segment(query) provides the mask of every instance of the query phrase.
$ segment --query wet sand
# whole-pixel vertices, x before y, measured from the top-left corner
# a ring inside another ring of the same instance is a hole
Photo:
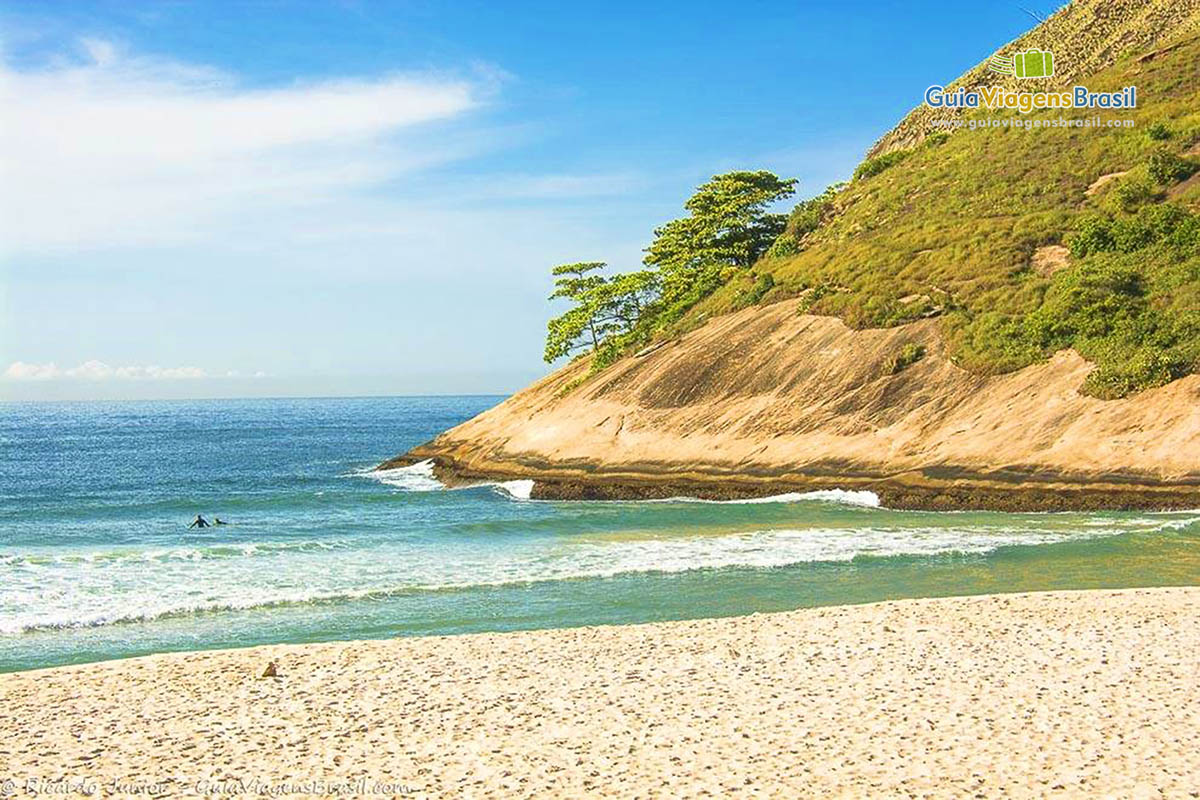
[[[0,782],[0,791],[116,794],[351,794],[474,797],[553,796],[682,797],[720,796],[859,797],[1195,797],[1200,782],[1200,588],[1027,594],[907,601],[687,622],[193,652],[0,675]],[[277,663],[278,677],[260,677],[269,662]]]

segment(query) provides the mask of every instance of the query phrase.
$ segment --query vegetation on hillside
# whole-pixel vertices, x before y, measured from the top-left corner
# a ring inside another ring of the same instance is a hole
[[[1195,352],[1196,313],[1200,313],[1200,263],[1194,218],[1200,207],[1200,182],[1188,179],[1200,169],[1200,87],[1193,75],[1200,58],[1200,40],[1192,39],[1161,57],[1137,65],[1139,109],[1128,115],[1104,113],[1102,119],[1134,118],[1138,127],[993,127],[931,137],[884,170],[861,176],[823,202],[818,227],[805,232],[794,255],[761,261],[754,270],[773,279],[769,300],[802,295],[808,312],[838,316],[853,327],[887,327],[930,316],[941,316],[951,356],[960,366],[981,373],[1005,372],[1042,360],[1058,349],[1073,347],[1099,366],[1084,389],[1101,397],[1122,396],[1200,370],[1200,353]],[[1104,307],[1083,301],[1079,284],[1091,286],[1119,262],[1138,277],[1113,293]],[[730,284],[693,308],[692,321],[740,308],[744,288]],[[1073,248],[1066,267],[1047,275],[1033,268],[1034,254],[1042,247],[1062,244]],[[1090,88],[1111,90],[1129,84],[1132,53],[1110,70],[1086,80]],[[1053,123],[1059,116],[1084,117],[1083,112],[1047,111],[1024,115],[978,111],[966,118]],[[1075,324],[1048,330],[1038,321],[1069,310]],[[1099,177],[1124,172],[1089,196],[1088,190]]]
[[[1054,53],[1055,68],[1053,77],[1034,80],[1037,89],[1052,91],[1067,90],[1125,58],[1127,63],[1130,55],[1151,57],[1162,53],[1179,41],[1200,34],[1200,7],[1192,0],[1072,0],[1054,4],[1059,8],[1041,23],[999,50],[1000,55],[1031,49],[1049,50]],[[875,156],[895,150],[911,148],[927,137],[945,135],[936,123],[963,116],[966,111],[959,109],[933,108],[923,104],[913,109],[905,118],[874,145],[868,155]],[[1001,76],[991,69],[990,58],[984,58],[974,67],[947,85],[948,89],[1001,86],[1006,90],[1028,90],[1031,84],[1023,79]]]
[[[611,275],[592,274],[607,267],[604,262],[581,262],[554,267],[555,289],[549,299],[564,298],[574,303],[569,310],[549,321],[544,356],[547,363],[585,348],[596,350],[611,339],[629,334],[655,302],[660,278],[653,270]]]
[[[1084,390],[1104,398],[1122,396],[1200,371],[1200,221],[1200,84],[1195,79],[1200,39],[1191,37],[1142,60],[1130,51],[1104,72],[1081,80],[1094,90],[1112,90],[1137,82],[1139,107],[1132,113],[1101,112],[1101,120],[1134,119],[1137,127],[1073,127],[1054,125],[1056,119],[1089,117],[1083,111],[968,112],[964,119],[1008,121],[1009,126],[933,134],[919,145],[864,161],[852,181],[799,204],[788,218],[764,213],[771,201],[790,195],[794,184],[767,173],[731,173],[703,186],[687,205],[691,216],[659,228],[645,263],[660,278],[634,325],[612,328],[597,348],[596,369],[657,337],[672,336],[746,305],[799,296],[805,312],[837,316],[853,327],[887,327],[931,316],[941,317],[950,356],[960,366],[979,373],[1003,373],[1047,358],[1058,349],[1074,348],[1097,365]],[[1035,269],[1036,252],[1069,246],[1070,256],[1052,269]]]
[[[646,270],[608,275],[595,274],[606,266],[603,262],[586,262],[553,267],[556,288],[550,299],[565,298],[573,304],[566,312],[550,320],[544,356],[548,363],[583,348],[594,351],[593,369],[601,369],[634,347],[645,344],[685,314],[694,305],[759,260],[787,226],[787,215],[767,212],[769,205],[793,194],[795,181],[782,179],[770,173],[739,171],[716,176],[699,188],[684,205],[689,215],[669,222],[654,231],[655,237],[645,254]]]

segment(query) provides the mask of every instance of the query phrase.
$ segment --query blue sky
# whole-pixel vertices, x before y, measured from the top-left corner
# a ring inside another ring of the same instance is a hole
[[[0,398],[75,398],[508,392],[547,371],[540,358],[552,264],[602,259],[619,268],[635,268],[655,226],[681,213],[683,199],[712,174],[736,168],[763,168],[800,180],[801,197],[848,176],[868,146],[919,101],[927,84],[950,80],[1035,23],[1018,3],[731,3],[201,2],[23,3],[0,1],[0,326]],[[1047,14],[1046,2],[1023,6]]]

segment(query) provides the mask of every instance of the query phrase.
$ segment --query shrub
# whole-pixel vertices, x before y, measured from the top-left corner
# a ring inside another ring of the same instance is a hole
[[[1116,219],[1100,216],[1085,217],[1080,223],[1077,233],[1070,241],[1071,254],[1079,259],[1094,253],[1115,251],[1127,253],[1136,251],[1161,241],[1166,241],[1178,247],[1191,247],[1200,235],[1200,224],[1195,216],[1179,206],[1169,203],[1142,207],[1135,216]]]
[[[1151,346],[1134,347],[1124,346],[1120,343],[1108,344],[1101,364],[1089,374],[1084,383],[1084,392],[1103,399],[1113,399],[1126,396],[1134,392],[1163,385],[1188,374],[1193,367],[1177,353]]]
[[[956,355],[956,363],[965,368],[987,374],[1001,373],[1021,368],[1038,360],[1043,354],[1040,348],[1033,344],[1017,316],[994,311],[989,311],[973,316],[967,311],[955,311],[947,317],[947,330]]]
[[[1161,149],[1153,153],[1148,162],[1148,169],[1151,179],[1161,185],[1173,184],[1188,178],[1199,168],[1190,161],[1167,150]]]
[[[765,257],[774,259],[790,257],[798,253],[800,249],[796,237],[789,233],[783,233],[772,244],[765,253]]]
[[[1153,241],[1159,241],[1166,238],[1181,225],[1194,217],[1185,209],[1172,203],[1165,203],[1145,207],[1138,214],[1138,220],[1151,231],[1153,236]]]
[[[890,373],[895,374],[899,373],[907,367],[921,360],[926,355],[926,350],[924,346],[916,343],[905,343],[900,350],[890,361]]]
[[[610,337],[604,341],[595,349],[593,359],[590,368],[592,373],[599,372],[619,360],[623,356],[626,349],[625,344],[621,337]]]
[[[797,241],[809,233],[816,230],[827,220],[834,210],[836,196],[844,187],[845,183],[837,183],[827,187],[821,195],[799,202],[789,215],[787,230]]]
[[[766,272],[758,277],[747,296],[747,305],[757,304],[775,285],[774,277]]]
[[[729,283],[744,273],[744,268],[737,266],[725,266],[720,268],[717,274],[717,280],[714,282],[713,289],[717,286]]]
[[[1155,197],[1155,190],[1149,181],[1135,175],[1129,175],[1119,180],[1117,184],[1108,194],[1106,199],[1114,211],[1132,212]]]
[[[1172,135],[1170,130],[1163,122],[1157,122],[1147,126],[1146,133],[1151,140],[1162,141],[1169,139]]]
[[[1082,219],[1078,226],[1075,234],[1070,239],[1068,244],[1073,257],[1080,259],[1094,253],[1113,250],[1115,246],[1112,234],[1113,221],[1108,217],[1096,215],[1090,215]]]
[[[585,381],[587,376],[580,376],[569,381],[559,388],[556,396],[560,398],[564,397],[573,391]]]
[[[1171,232],[1167,241],[1174,247],[1185,250],[1200,251],[1200,217],[1189,215],[1186,219],[1182,220]]]
[[[1111,229],[1113,245],[1116,251],[1127,253],[1142,249],[1155,241],[1155,232],[1140,215],[1136,217],[1132,217],[1118,220],[1114,222]]]
[[[854,172],[853,179],[858,180],[875,176],[892,166],[902,161],[912,153],[908,150],[895,150],[877,157],[867,159],[858,166]]]
[[[799,305],[799,313],[806,313],[821,300],[835,292],[835,288],[829,284],[823,283],[812,288],[807,291]]]
[[[1073,345],[1080,338],[1102,338],[1139,317],[1145,309],[1145,281],[1138,270],[1121,260],[1109,256],[1081,264],[1072,269],[1057,273],[1039,308],[1026,318],[1025,328],[1033,343],[1046,350],[1054,350]]]

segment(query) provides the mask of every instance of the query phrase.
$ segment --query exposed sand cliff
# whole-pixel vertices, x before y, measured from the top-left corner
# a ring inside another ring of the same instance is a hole
[[[1048,362],[1002,376],[974,376],[946,359],[935,319],[889,329],[854,331],[835,318],[801,315],[794,300],[726,315],[640,358],[627,358],[564,394],[564,387],[588,372],[586,359],[563,368],[492,409],[381,467],[433,459],[442,478],[451,481],[533,478],[535,497],[589,498],[674,496],[738,497],[831,487],[872,489],[893,507],[1042,509],[1124,507],[1200,507],[1200,376],[1192,376],[1123,400],[1101,401],[1079,393],[1090,365],[1074,352],[1061,352]],[[927,355],[895,374],[892,361],[905,343],[924,344]]]

